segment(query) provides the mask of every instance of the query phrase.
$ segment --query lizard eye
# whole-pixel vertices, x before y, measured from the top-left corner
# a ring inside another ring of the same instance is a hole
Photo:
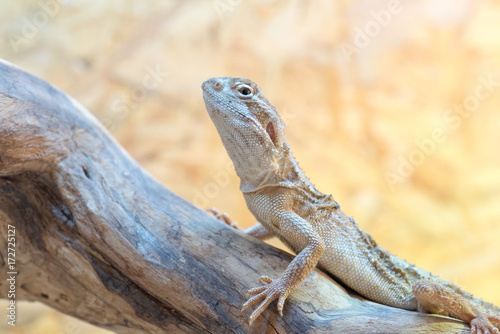
[[[242,84],[237,89],[238,95],[243,98],[250,98],[252,95],[253,97],[253,90],[250,86]]]

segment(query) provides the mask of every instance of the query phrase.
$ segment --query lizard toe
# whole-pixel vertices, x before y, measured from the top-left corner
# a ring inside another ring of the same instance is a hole
[[[497,326],[497,329],[500,325],[500,316],[488,316],[488,320]]]
[[[253,304],[264,297],[266,298],[264,300],[254,311],[249,318],[249,324],[253,324],[252,323],[267,307],[272,301],[278,297],[276,293],[266,294],[266,292],[264,292],[256,296],[251,299],[251,304]],[[244,304],[244,308],[248,307],[249,305],[245,306]],[[246,304],[249,302],[245,303]]]
[[[255,296],[254,296],[245,302],[242,307],[241,311],[242,311],[249,307],[253,305],[262,299],[266,297],[266,295],[265,293],[261,293]]]
[[[247,295],[253,295],[258,294],[266,290],[267,287],[265,286],[260,286],[262,287],[258,287],[250,289],[246,294]]]
[[[483,314],[479,314],[478,316],[470,321],[471,330],[471,334],[495,334],[499,333],[499,330],[492,324],[488,318],[488,317]]]
[[[208,213],[212,215],[218,220],[224,223],[225,224],[230,226],[236,229],[239,229],[239,225],[234,221],[232,221],[232,220],[227,213],[224,213],[217,209],[213,207],[205,210]]]
[[[282,317],[283,314],[283,309],[285,301],[288,295],[288,293],[283,293],[279,298],[277,307],[279,312]]]
[[[271,277],[265,276],[261,276],[259,279],[260,282],[264,282],[270,284],[273,282],[273,279],[269,278]]]

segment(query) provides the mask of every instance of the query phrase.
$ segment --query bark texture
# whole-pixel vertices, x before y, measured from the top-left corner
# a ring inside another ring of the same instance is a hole
[[[286,300],[283,318],[277,314],[275,301],[251,327],[246,323],[251,310],[240,312],[247,290],[258,285],[258,277],[263,274],[278,278],[293,257],[260,241],[249,239],[222,224],[162,186],[135,162],[91,114],[70,97],[46,82],[4,61],[0,61],[0,271],[3,278],[0,282],[0,298],[7,298],[8,284],[5,275],[13,269],[8,266],[7,241],[8,230],[15,226],[16,300],[40,301],[60,311],[119,333],[396,333],[469,333],[468,327],[459,321],[401,310],[366,301],[339,285],[319,270],[315,270]]]

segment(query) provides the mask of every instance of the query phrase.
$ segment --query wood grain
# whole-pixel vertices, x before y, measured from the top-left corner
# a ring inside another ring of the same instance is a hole
[[[284,316],[280,317],[272,305],[250,326],[246,323],[251,310],[240,312],[247,290],[257,285],[261,273],[277,278],[284,270],[293,256],[256,240],[249,239],[222,224],[165,188],[135,162],[91,114],[70,97],[46,82],[2,61],[0,65],[0,226],[0,273],[8,272],[6,246],[8,223],[16,228],[16,300],[40,301],[62,312],[119,333],[416,333],[469,333],[469,328],[459,321],[401,310],[366,301],[341,286],[319,270],[315,270],[291,295],[285,303]],[[7,281],[0,280],[0,298],[7,298]]]

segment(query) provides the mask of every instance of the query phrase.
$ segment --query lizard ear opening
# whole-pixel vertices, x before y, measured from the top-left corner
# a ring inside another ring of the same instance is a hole
[[[266,131],[274,145],[276,146],[276,135],[273,123],[271,120],[267,125],[266,127]]]

